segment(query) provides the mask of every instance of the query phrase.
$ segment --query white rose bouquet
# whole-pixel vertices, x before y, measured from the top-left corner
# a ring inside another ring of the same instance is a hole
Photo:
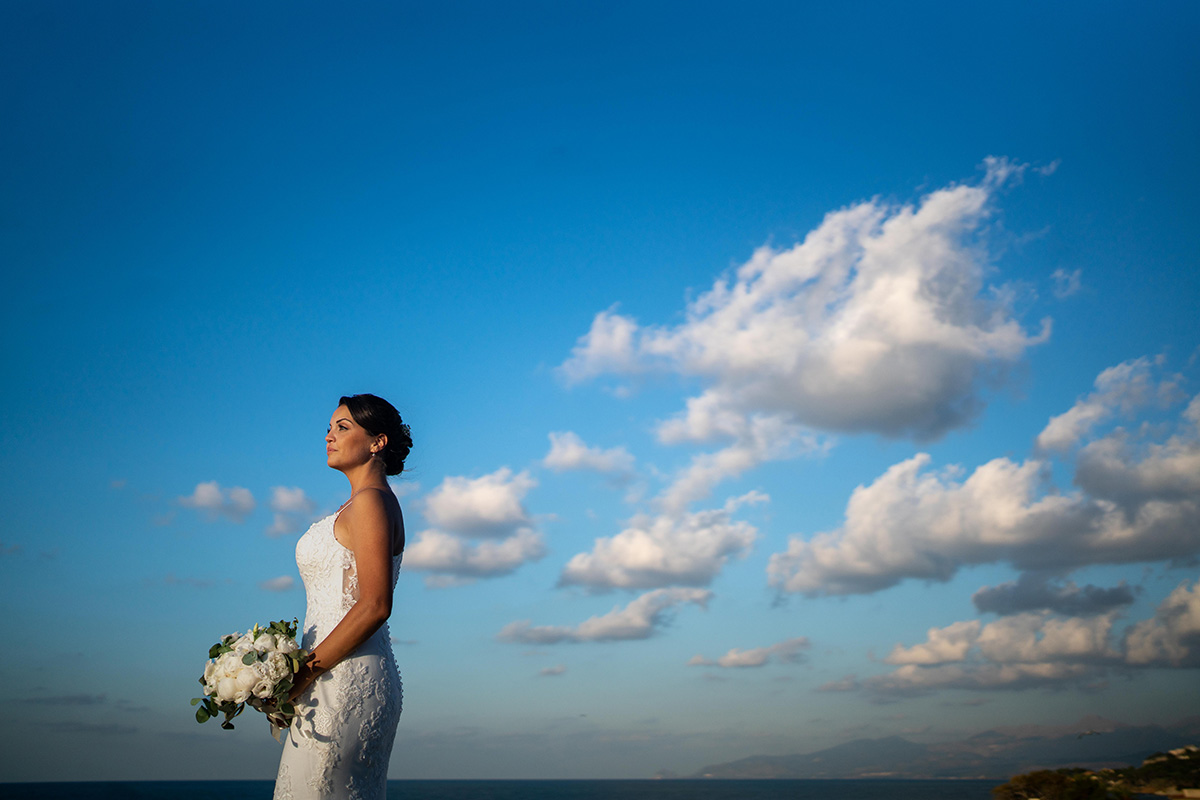
[[[288,623],[281,620],[263,628],[256,624],[243,635],[236,632],[224,636],[209,649],[209,658],[200,681],[204,688],[204,697],[193,698],[190,704],[197,707],[196,718],[200,724],[223,713],[225,718],[220,726],[225,729],[234,729],[231,720],[242,712],[247,705],[282,721],[285,728],[295,714],[294,706],[287,700],[295,674],[309,657],[309,653],[299,648],[295,638],[299,620]],[[270,730],[276,739],[280,738],[277,726],[273,723]]]

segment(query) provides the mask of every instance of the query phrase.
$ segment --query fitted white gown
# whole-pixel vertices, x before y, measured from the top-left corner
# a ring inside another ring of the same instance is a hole
[[[297,715],[288,729],[275,785],[274,800],[377,800],[385,799],[388,764],[402,706],[402,686],[392,650],[389,631],[386,621],[367,641],[317,679],[296,701]],[[336,513],[313,524],[296,545],[296,559],[308,598],[301,647],[310,651],[325,638],[357,601],[359,589],[354,555],[333,536]],[[400,570],[402,553],[393,557],[393,586]]]

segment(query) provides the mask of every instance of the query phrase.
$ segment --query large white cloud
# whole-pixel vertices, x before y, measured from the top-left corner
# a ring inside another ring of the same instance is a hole
[[[611,309],[599,313],[560,371],[572,383],[606,373],[623,374],[658,369],[699,377],[709,384],[697,400],[725,416],[758,413],[783,416],[788,422],[829,430],[876,432],[891,436],[935,437],[972,419],[983,406],[982,389],[1029,347],[1048,337],[1048,321],[1037,336],[1028,334],[1007,308],[1004,291],[987,286],[988,258],[981,239],[990,214],[990,201],[1000,183],[1022,169],[1002,159],[989,159],[987,176],[979,185],[953,185],[930,193],[916,205],[893,206],[874,200],[832,213],[798,245],[782,251],[763,246],[731,278],[722,278],[686,307],[686,321],[676,326],[643,326]]]
[[[191,495],[179,498],[179,503],[184,506],[204,511],[210,520],[223,516],[237,522],[243,522],[256,506],[252,493],[247,489],[240,487],[222,488],[217,481],[198,483]]]
[[[918,694],[939,689],[1020,689],[1035,686],[1095,686],[1115,670],[1126,671],[1132,668],[1200,668],[1200,580],[1190,585],[1182,583],[1160,604],[1153,617],[1129,626],[1121,638],[1116,635],[1117,612],[1080,617],[1062,616],[1048,612],[1026,613],[1003,617],[986,625],[977,620],[957,622],[945,627],[929,629],[926,641],[906,648],[898,643],[885,662],[900,666],[895,671],[861,681],[849,680],[835,688],[845,691],[864,689],[876,696]]]
[[[676,585],[701,586],[709,584],[729,559],[744,555],[756,539],[758,530],[746,522],[732,519],[732,514],[740,505],[767,501],[767,497],[758,491],[727,501],[724,507],[691,513],[649,515],[640,514],[632,518],[627,527],[615,536],[596,539],[592,552],[577,554],[570,559],[560,575],[560,585],[579,585],[601,590],[617,588],[638,589]]]
[[[890,587],[907,578],[946,581],[963,565],[1005,562],[1023,570],[1066,570],[1090,564],[1146,562],[1189,558],[1200,552],[1200,440],[1187,407],[1176,434],[1159,444],[1119,430],[1086,445],[1079,453],[1076,482],[1083,491],[1060,495],[1046,489],[1046,465],[1036,459],[1020,463],[1002,457],[983,464],[960,483],[958,469],[929,472],[930,457],[922,453],[895,465],[869,485],[856,488],[848,502],[843,527],[808,538],[791,536],[786,551],[772,555],[768,568],[769,582],[780,590],[811,595],[866,593]],[[1156,435],[1157,428],[1147,427],[1144,435]]]
[[[503,641],[531,644],[550,644],[573,642],[631,640],[648,638],[670,621],[672,612],[677,605],[692,603],[705,609],[713,594],[708,590],[676,587],[651,591],[636,598],[623,608],[615,607],[607,614],[590,618],[576,626],[532,626],[528,620],[513,622],[503,628],[496,637]]]
[[[733,648],[714,661],[708,659],[698,654],[688,661],[688,666],[700,666],[728,668],[751,668],[764,666],[773,660],[784,663],[797,663],[803,660],[803,652],[812,645],[807,637],[793,637],[768,646],[747,649]]]
[[[523,502],[525,494],[538,483],[525,472],[515,473],[506,466],[475,479],[459,476],[449,476],[426,498],[423,505],[424,517],[435,526],[420,533],[416,542],[406,546],[404,563],[408,568],[430,572],[425,584],[436,588],[465,584],[480,578],[491,578],[510,574],[522,565],[542,558],[546,552],[545,544]]]
[[[494,472],[474,479],[458,476],[449,476],[426,497],[424,505],[424,516],[435,528],[464,536],[494,538],[510,535],[518,529],[531,526],[530,517],[523,504],[523,500],[528,491],[537,485],[537,481],[526,472],[515,473],[506,466]]]

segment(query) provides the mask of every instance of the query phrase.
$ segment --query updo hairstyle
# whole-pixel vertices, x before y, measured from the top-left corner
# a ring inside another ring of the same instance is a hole
[[[398,475],[403,471],[406,459],[412,446],[412,440],[409,426],[403,422],[399,413],[388,401],[371,394],[359,394],[340,398],[339,404],[347,408],[355,422],[363,428],[372,436],[385,435],[388,442],[380,452],[386,475]]]

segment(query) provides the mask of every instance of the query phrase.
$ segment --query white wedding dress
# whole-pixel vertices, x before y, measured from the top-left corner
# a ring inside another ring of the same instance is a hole
[[[388,626],[386,622],[368,640],[314,681],[311,687],[295,701],[297,715],[288,729],[275,786],[274,800],[310,800],[334,798],[349,800],[385,799],[388,764],[402,705],[402,687],[392,650]],[[308,598],[301,647],[310,651],[331,632],[358,599],[358,584],[354,554],[334,538],[335,513],[313,524],[296,545],[296,559]],[[399,573],[402,553],[393,557],[393,586]]]

